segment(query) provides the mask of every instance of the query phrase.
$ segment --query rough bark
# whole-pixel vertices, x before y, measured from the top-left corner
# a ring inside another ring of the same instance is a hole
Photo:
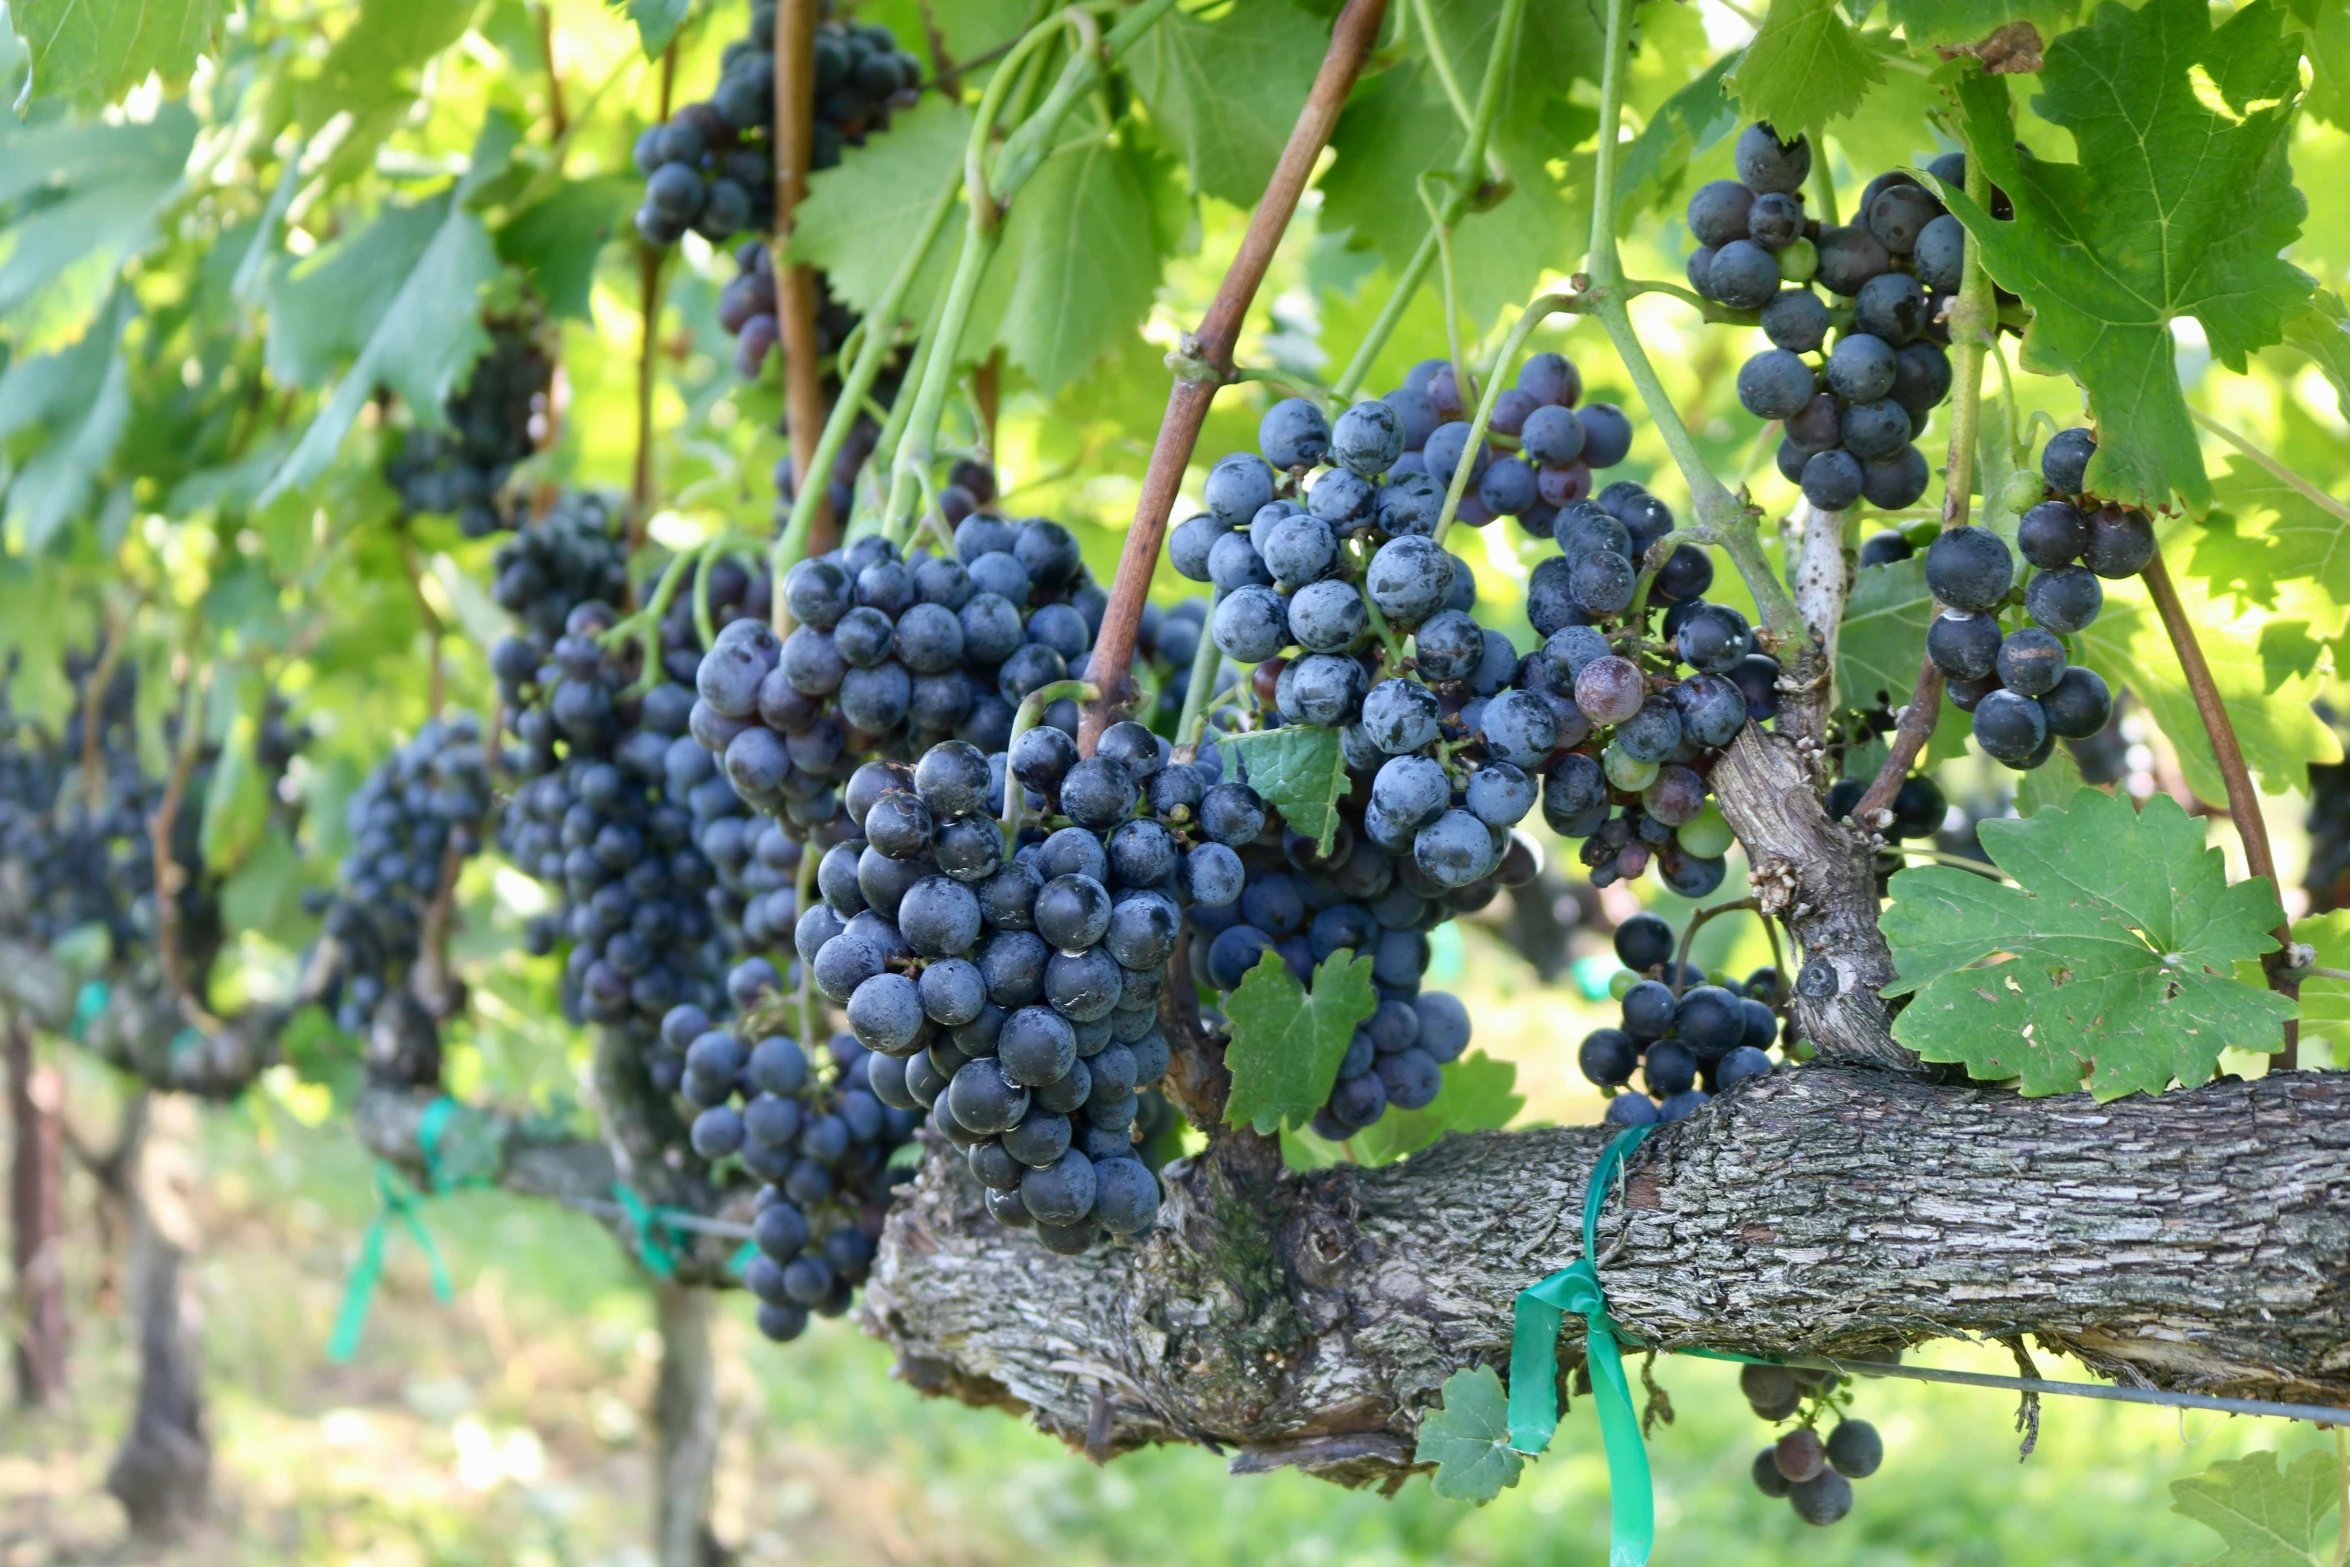
[[[54,1068],[35,1062],[31,1029],[20,1019],[10,1018],[6,1025],[7,1076],[12,1135],[10,1197],[16,1399],[22,1409],[44,1408],[54,1404],[65,1393],[67,1336],[62,1249],[63,1106],[61,1081]]]
[[[202,1383],[201,1311],[184,1264],[198,1245],[191,1202],[196,1184],[191,1141],[192,1105],[164,1105],[149,1119],[134,1156],[126,1164],[126,1193],[132,1220],[130,1295],[138,1339],[139,1380],[132,1422],[109,1470],[106,1485],[125,1510],[133,1534],[145,1541],[168,1541],[183,1534],[203,1518],[210,1505],[210,1458]]]
[[[1910,1076],[1816,1064],[1749,1083],[1654,1136],[1630,1161],[1625,1192],[1601,1225],[1603,1277],[1618,1319],[1648,1342],[1757,1352],[1857,1353],[1947,1336],[2032,1334],[2120,1379],[2221,1393],[2350,1405],[2350,1079],[2296,1073],[2099,1106],[2083,1095],[2030,1101],[2003,1090],[1939,1087]],[[1447,1374],[1473,1361],[1505,1366],[1515,1292],[1578,1257],[1583,1186],[1608,1131],[1582,1126],[1451,1137],[1399,1166],[1298,1176],[1227,1156],[1243,1139],[1168,1168],[1161,1221],[1145,1241],[1066,1259],[988,1218],[958,1162],[935,1154],[892,1217],[862,1310],[918,1388],[1031,1413],[1038,1425],[1080,1445],[1106,1392],[1109,1451],[1176,1439],[1240,1449],[1239,1468],[1291,1464],[1353,1485],[1391,1480],[1408,1466],[1415,1429]]]
[[[1793,742],[1748,725],[1723,755],[1710,779],[1718,802],[1749,860],[1751,889],[1763,914],[1783,920],[1802,951],[1793,1004],[1798,1025],[1825,1059],[1912,1071],[1919,1069],[1916,1057],[1890,1037],[1891,1012],[1878,990],[1895,975],[1891,954],[1878,925],[1873,852],[1864,834],[1830,821],[1812,785],[1811,770]]]
[[[656,1552],[660,1567],[717,1567],[731,1558],[715,1537],[711,1524],[720,1431],[716,1369],[710,1338],[714,1301],[708,1290],[661,1283],[655,1290],[662,1354],[654,1409],[658,1448],[656,1476]]]

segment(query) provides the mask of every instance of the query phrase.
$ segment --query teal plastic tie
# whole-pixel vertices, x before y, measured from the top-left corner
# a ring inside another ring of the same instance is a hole
[[[455,1100],[443,1095],[426,1108],[419,1121],[418,1140],[427,1179],[423,1192],[409,1185],[388,1162],[378,1161],[375,1176],[380,1208],[362,1239],[360,1254],[347,1283],[328,1346],[330,1362],[347,1364],[356,1353],[382,1274],[391,1228],[395,1221],[411,1236],[428,1260],[435,1297],[445,1305],[453,1300],[453,1287],[442,1257],[422,1219],[422,1204],[444,1184],[439,1167],[439,1141],[460,1107]]]
[[[79,987],[69,1031],[71,1037],[78,1042],[85,1039],[87,1028],[104,1012],[110,997],[109,988],[105,981],[92,979]]]
[[[636,1245],[638,1260],[657,1277],[665,1281],[674,1280],[678,1269],[678,1258],[659,1231],[676,1228],[667,1222],[668,1210],[647,1204],[624,1182],[616,1181],[613,1186],[614,1197],[622,1208]]]
[[[1510,1446],[1521,1453],[1538,1454],[1547,1447],[1559,1423],[1556,1344],[1566,1312],[1585,1317],[1587,1358],[1609,1471],[1611,1495],[1610,1567],[1646,1567],[1654,1547],[1653,1481],[1621,1357],[1618,1329],[1609,1314],[1595,1263],[1597,1221],[1613,1179],[1630,1151],[1655,1129],[1653,1124],[1626,1129],[1607,1145],[1593,1171],[1585,1192],[1582,1259],[1519,1294],[1516,1300],[1508,1408]]]

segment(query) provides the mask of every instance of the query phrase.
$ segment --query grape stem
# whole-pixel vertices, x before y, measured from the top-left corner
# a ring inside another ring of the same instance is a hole
[[[1961,288],[1951,308],[1949,330],[1955,359],[1952,421],[1942,517],[1944,532],[1966,525],[1970,518],[1974,458],[1980,427],[1982,376],[1987,347],[1996,328],[1996,299],[1974,233],[1965,234]],[[1883,817],[1938,724],[1945,678],[1930,658],[1925,658],[1883,765],[1851,814],[1864,831],[1884,826]],[[1988,211],[1991,200],[1991,182],[1985,159],[1970,147],[1966,161],[1966,189],[1970,197]]]
[[[2305,977],[2342,982],[2350,982],[2350,971],[2314,965],[2304,971]]]
[[[1362,65],[1376,44],[1387,0],[1350,0],[1336,21],[1325,57],[1233,259],[1197,329],[1169,359],[1174,379],[1089,665],[1101,684],[1101,696],[1085,710],[1079,745],[1087,753],[1131,696],[1130,668],[1141,617],[1177,495],[1217,389],[1234,375],[1233,357],[1241,327]],[[1506,0],[1506,10],[1522,5],[1523,0]]]
[[[1699,525],[1712,533],[1712,542],[1727,553],[1756,600],[1767,644],[1780,649],[1806,645],[1806,632],[1801,616],[1762,548],[1756,525],[1759,514],[1731,494],[1710,470],[1651,365],[1627,311],[1630,285],[1624,275],[1615,235],[1620,130],[1630,42],[1629,12],[1634,0],[1607,0],[1607,24],[1588,279],[1577,288],[1601,323],[1690,490]]]
[[[1671,979],[1671,988],[1676,1001],[1681,997],[1685,985],[1689,955],[1696,932],[1705,924],[1722,915],[1742,911],[1756,912],[1768,930],[1770,922],[1767,916],[1761,916],[1760,905],[1754,897],[1750,896],[1694,911],[1691,915],[1680,942],[1677,961]],[[1773,933],[1772,940],[1775,956],[1777,951],[1776,937]]]
[[[1214,640],[1208,622],[1212,615],[1202,621],[1199,644],[1191,665],[1184,706],[1176,728],[1177,746],[1186,761],[1196,757],[1204,732],[1208,712],[1214,696],[1214,687],[1222,668],[1222,655]]]
[[[2175,651],[2222,776],[2230,809],[2251,875],[2266,879],[2274,890],[2281,887],[2259,798],[2229,715],[2158,545],[2142,575]],[[2271,988],[2289,998],[2298,998],[2299,990],[2288,969],[2292,941],[2289,920],[2272,931],[2279,946],[2261,959]],[[2299,1066],[2298,1020],[2287,1020],[2283,1026],[2283,1049],[2274,1059],[2273,1067],[2291,1071]]]
[[[1054,702],[1064,699],[1087,703],[1100,697],[1099,689],[1091,682],[1071,679],[1051,682],[1030,693],[1017,708],[1006,747],[1007,768],[1004,786],[1005,795],[1002,822],[1004,849],[1007,858],[1016,851],[1022,822],[1025,788],[1018,778],[1009,771],[1008,760],[1019,739],[1041,722],[1046,711]]]
[[[803,962],[800,967],[796,1009],[801,1043],[812,1052],[817,1035],[816,1008],[812,978],[812,962]],[[804,846],[796,877],[796,906],[803,912],[813,907],[819,858],[812,844]]]
[[[86,810],[94,816],[104,804],[106,784],[101,745],[104,695],[127,648],[131,623],[135,616],[135,607],[119,611],[101,601],[108,634],[97,664],[88,675],[82,695],[82,721],[80,775]]]
[[[883,516],[885,537],[902,544],[910,531],[920,491],[917,475],[934,461],[937,428],[955,366],[955,359],[980,283],[1001,243],[1006,206],[1051,151],[1051,141],[1069,110],[1101,81],[1107,69],[1173,7],[1174,0],[1145,0],[1105,36],[1086,7],[1071,5],[1027,31],[991,76],[974,117],[962,171],[966,202],[966,238],[934,326],[926,334],[927,350],[911,410],[892,459],[892,480]],[[1075,36],[1072,51],[1051,93],[1006,141],[989,173],[986,155],[1015,83],[1025,79],[1025,65],[1065,28]]]
[[[204,742],[204,712],[215,671],[209,662],[186,680],[179,731],[164,794],[148,824],[153,868],[157,954],[164,978],[176,998],[184,1018],[206,1034],[218,1032],[223,1025],[205,1007],[186,974],[181,943],[180,899],[188,872],[175,856],[176,825]],[[191,619],[185,641],[192,647],[199,622]]]
[[[813,269],[803,262],[786,262],[797,207],[807,194],[815,121],[815,42],[819,0],[783,0],[776,16],[774,39],[774,229],[767,246],[770,270],[775,286],[784,365],[785,414],[783,430],[790,442],[796,482],[802,492],[816,496],[816,525],[837,534],[837,519],[829,519],[825,483],[810,484],[820,435],[828,423],[821,374],[817,286]]]
[[[443,651],[445,626],[424,592],[421,569],[412,533],[404,517],[396,526],[402,569],[428,642],[428,717],[438,718],[444,708],[446,689],[446,672]]]

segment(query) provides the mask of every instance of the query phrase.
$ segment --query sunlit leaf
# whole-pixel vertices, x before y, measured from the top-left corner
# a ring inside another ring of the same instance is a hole
[[[1377,998],[1371,978],[1372,960],[1341,948],[1315,970],[1311,990],[1299,984],[1277,952],[1267,951],[1225,1004],[1232,1034],[1224,1058],[1233,1078],[1225,1120],[1270,1133],[1277,1125],[1302,1126],[1326,1101],[1356,1028],[1376,1010]]]
[[[1432,1485],[1437,1495],[1482,1506],[1519,1480],[1525,1459],[1509,1445],[1507,1398],[1497,1373],[1489,1366],[1479,1365],[1453,1373],[1443,1385],[1441,1407],[1421,1421],[1414,1461],[1437,1466]]]

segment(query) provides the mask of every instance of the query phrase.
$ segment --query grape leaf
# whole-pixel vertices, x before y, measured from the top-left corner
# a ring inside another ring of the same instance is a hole
[[[993,341],[1048,394],[1079,377],[1137,328],[1150,311],[1165,259],[1179,236],[1166,232],[1154,188],[1172,177],[1166,160],[1099,134],[1060,145],[1013,198],[1002,241],[974,305],[968,357],[983,357],[970,344]],[[993,321],[993,338],[979,338],[978,330]]]
[[[224,744],[204,794],[199,841],[207,868],[223,873],[239,867],[259,845],[267,828],[270,800],[268,783],[252,754],[255,726],[249,718],[241,718]]]
[[[615,174],[559,182],[554,191],[507,221],[495,236],[499,257],[524,273],[555,317],[589,321],[594,268],[605,244],[621,229],[643,185],[633,176]]]
[[[2088,26],[2061,35],[2048,47],[2038,114],[2073,134],[2079,162],[2050,162],[2016,146],[2007,83],[1978,73],[1960,76],[1955,89],[1965,142],[2016,206],[2014,222],[1995,222],[1962,191],[1934,182],[1977,241],[1989,272],[2035,310],[2022,350],[2027,369],[2073,376],[2085,389],[2102,438],[2088,475],[2093,493],[2153,507],[2180,495],[2197,515],[2210,504],[2209,485],[2178,379],[2170,323],[2190,314],[2202,323],[2214,358],[2242,373],[2251,350],[2282,340],[2286,322],[2305,309],[2313,280],[2278,256],[2299,234],[2307,203],[2293,186],[2287,152],[2299,82],[2299,50],[2282,29],[2279,0],[2255,0],[2214,31],[2202,0],[2148,0],[2142,7],[2100,6]]]
[[[1881,700],[1898,709],[1915,686],[1933,605],[1924,580],[1923,557],[1855,570],[1839,631],[1836,652],[1837,692],[1843,705],[1863,709]]]
[[[1225,1114],[1229,1125],[1251,1124],[1268,1135],[1280,1125],[1301,1126],[1325,1103],[1356,1028],[1376,1010],[1377,998],[1371,977],[1372,960],[1342,948],[1315,968],[1311,992],[1299,984],[1278,954],[1268,950],[1225,1004],[1232,1035],[1224,1056],[1233,1080]]]
[[[269,317],[264,359],[272,376],[285,383],[315,387],[330,380],[337,366],[362,349],[449,217],[445,197],[413,204],[389,204],[365,227],[297,264],[283,259],[268,272],[261,296]]]
[[[1346,1145],[1365,1166],[1386,1165],[1433,1143],[1447,1133],[1498,1129],[1508,1124],[1526,1102],[1523,1095],[1515,1092],[1516,1064],[1491,1058],[1479,1050],[1445,1067],[1438,1097],[1418,1111],[1390,1107],[1380,1120],[1349,1138]]]
[[[824,270],[832,294],[862,314],[872,312],[946,182],[959,178],[969,133],[968,113],[937,95],[926,95],[912,112],[892,117],[890,132],[844,151],[840,165],[811,175],[808,195],[796,212],[790,258]],[[940,243],[931,286],[909,294],[905,314],[919,319],[922,303],[944,279],[947,244]]]
[[[42,98],[71,99],[84,105],[109,104],[142,83],[152,72],[173,88],[184,85],[201,57],[217,49],[231,0],[15,0],[9,11],[16,30],[26,40],[32,55],[32,90]]]
[[[2322,590],[2324,602],[2313,606],[2307,593],[2294,596],[2290,608],[2301,613],[2317,612],[2313,633],[2324,639],[2338,634],[2350,609],[2350,523],[2256,464],[2235,460],[2215,478],[2214,495],[2218,506],[2197,538],[2188,570],[2209,582],[2215,601],[2234,599],[2275,612],[2280,606],[2279,584],[2311,583]]]
[[[353,362],[257,501],[264,507],[277,495],[303,487],[323,473],[378,384],[405,398],[418,421],[432,425],[442,421],[442,405],[491,345],[479,315],[479,295],[500,273],[498,258],[479,217],[466,206],[476,175],[469,174],[425,206],[437,215],[430,238],[394,291],[383,303]],[[476,172],[485,175],[503,160],[476,157]]]
[[[2284,341],[2310,358],[2336,392],[2337,409],[2350,418],[2350,314],[2340,296],[2330,289],[2320,288],[2311,293],[2309,309],[2285,323]]]
[[[2047,808],[2063,808],[2085,784],[2079,764],[2067,744],[2058,743],[2042,765],[2017,775],[2015,806],[2018,817],[2030,818]]]
[[[2033,23],[2044,37],[2056,31],[2078,8],[2071,0],[1890,0],[1889,18],[1913,45],[1977,42],[2004,25],[2020,21]]]
[[[296,94],[298,118],[305,127],[315,129],[340,112],[363,122],[381,111],[404,105],[413,97],[414,73],[463,36],[478,0],[364,0],[355,19],[330,48],[317,76],[301,85]]]
[[[1898,872],[1881,923],[1900,972],[1883,994],[1913,996],[1894,1024],[1895,1037],[1928,1061],[1960,1063],[1979,1079],[2020,1078],[2024,1094],[2035,1096],[2089,1089],[2099,1101],[2209,1080],[2225,1047],[2275,1052],[2293,1003],[2236,977],[2235,962],[2275,949],[2271,929],[2283,921],[2273,886],[2263,877],[2228,886],[2223,854],[2204,844],[2204,825],[2159,793],[2137,810],[2127,799],[2084,788],[2063,808],[2045,807],[2027,821],[1984,821],[1977,830],[1984,849],[2017,886],[1953,868],[1932,866]]]
[[[648,60],[657,60],[668,47],[691,14],[693,0],[611,0],[614,5],[637,29],[644,57]]]
[[[2289,11],[2302,30],[2301,47],[2311,67],[2311,82],[2303,105],[2314,118],[2339,128],[2350,129],[2350,8],[2340,0],[2290,0]]]
[[[2250,768],[2265,793],[2279,794],[2304,788],[2308,764],[2340,760],[2341,742],[2312,709],[2324,687],[2316,666],[2321,650],[2304,637],[2296,641],[2288,624],[2272,621],[2255,632],[2243,629],[2213,608],[2196,578],[2180,576],[2176,587]],[[2077,659],[2142,699],[2173,746],[2190,787],[2204,800],[2224,800],[2224,783],[2174,649],[2142,585],[2134,580],[2107,583],[2105,606],[2097,621],[2074,638]]]
[[[1245,775],[1247,782],[1295,831],[1315,835],[1321,853],[1330,852],[1338,826],[1337,801],[1348,792],[1343,755],[1337,730],[1297,725],[1221,737],[1226,765]]]
[[[39,292],[68,272],[88,289],[81,308],[103,300],[115,269],[155,242],[159,210],[181,192],[183,172],[199,126],[184,104],[165,104],[148,123],[84,122],[56,115],[19,126],[10,115],[0,114],[0,209],[17,203],[0,249],[0,310],[20,331],[29,324],[24,310]]]
[[[2223,1549],[2193,1567],[2332,1567],[2333,1541],[2322,1537],[2318,1525],[2337,1505],[2340,1481],[2335,1461],[2323,1452],[2308,1452],[2280,1471],[2275,1453],[2258,1451],[2236,1460],[2221,1460],[2205,1473],[2172,1482],[2173,1511],[2208,1527],[2221,1537]]]
[[[128,290],[118,290],[106,309],[79,340],[52,353],[15,362],[0,379],[0,463],[0,489],[5,495],[7,524],[26,553],[38,554],[89,505],[101,474],[117,450],[133,414],[128,364],[123,348],[124,331],[137,311]],[[12,473],[5,459],[11,452],[19,461]],[[36,442],[24,433],[35,430],[43,437]]]
[[[1725,87],[1738,98],[1744,118],[1769,122],[1784,134],[1818,128],[1859,108],[1869,86],[1882,78],[1883,67],[1876,48],[1843,17],[1835,0],[1775,0]]]
[[[1519,1479],[1526,1460],[1509,1445],[1507,1400],[1500,1379],[1491,1366],[1479,1365],[1454,1372],[1443,1385],[1441,1408],[1423,1418],[1418,1435],[1414,1462],[1437,1466],[1431,1486],[1438,1496],[1483,1506]]]
[[[1283,0],[1255,0],[1210,22],[1177,8],[1146,33],[1129,58],[1128,71],[1164,142],[1183,158],[1193,189],[1245,207],[1253,206],[1263,192],[1315,76],[1327,44],[1329,26]]]

